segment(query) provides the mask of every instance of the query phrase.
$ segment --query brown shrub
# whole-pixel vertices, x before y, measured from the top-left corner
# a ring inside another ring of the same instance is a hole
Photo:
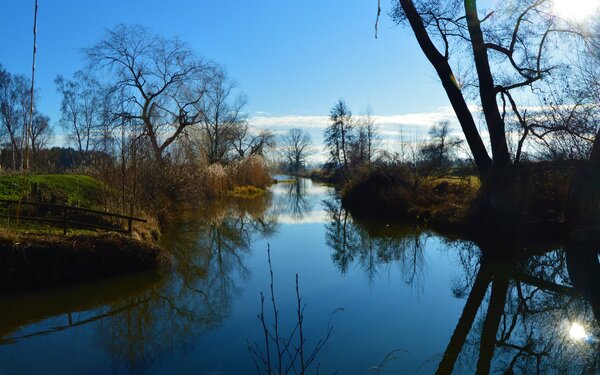
[[[357,215],[388,217],[404,217],[409,216],[409,211],[414,208],[416,195],[413,189],[413,184],[410,178],[410,173],[402,167],[397,167],[393,168],[381,168],[365,173],[359,175],[348,182],[341,191],[342,203]]]

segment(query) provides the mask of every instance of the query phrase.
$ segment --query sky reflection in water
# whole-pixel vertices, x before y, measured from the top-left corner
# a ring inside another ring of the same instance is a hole
[[[600,346],[597,339],[600,320],[600,275],[597,248],[575,244],[565,248],[555,245],[528,246],[531,255],[499,260],[494,248],[479,247],[468,241],[448,239],[417,227],[390,223],[357,222],[344,210],[331,189],[304,179],[296,183],[274,184],[271,194],[253,201],[214,202],[201,212],[190,213],[166,230],[163,241],[177,259],[173,271],[132,275],[70,287],[0,296],[0,373],[58,372],[63,373],[178,373],[237,374],[255,371],[246,345],[264,340],[257,314],[260,308],[260,292],[268,292],[269,278],[266,249],[271,246],[275,288],[282,332],[290,332],[296,321],[295,274],[299,275],[302,298],[307,304],[304,322],[308,348],[325,336],[329,324],[333,325],[332,336],[317,358],[322,374],[447,373],[598,373],[600,369]]]

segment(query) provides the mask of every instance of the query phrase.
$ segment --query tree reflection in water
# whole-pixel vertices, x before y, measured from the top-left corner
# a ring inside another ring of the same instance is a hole
[[[244,264],[252,240],[258,237],[272,235],[277,229],[276,217],[266,214],[271,197],[267,195],[257,200],[215,202],[205,209],[183,218],[165,231],[162,244],[171,251],[174,257],[173,271],[159,277],[143,275],[121,279],[108,280],[49,293],[43,298],[34,294],[31,298],[22,297],[22,302],[11,298],[11,308],[6,313],[11,320],[0,326],[1,342],[11,342],[92,324],[96,332],[94,337],[111,358],[113,372],[142,373],[163,354],[187,350],[203,332],[220,325],[230,313],[232,300],[239,291],[236,282],[249,278],[249,271]],[[18,334],[19,327],[39,321],[40,330],[32,333]],[[67,319],[58,314],[67,314]]]
[[[448,241],[444,244],[454,253],[461,266],[461,276],[455,279],[451,288],[454,296],[465,300],[465,305],[447,345],[445,352],[429,361],[438,361],[437,374],[463,373],[540,374],[554,373],[577,374],[600,374],[600,277],[599,246],[572,244],[564,248],[557,246],[538,247],[495,244],[478,246],[468,241]],[[369,226],[356,223],[341,206],[338,199],[331,197],[324,202],[330,221],[326,227],[327,245],[331,248],[333,260],[342,273],[347,273],[351,264],[357,264],[371,281],[381,269],[393,263],[398,264],[403,280],[412,285],[419,282],[423,275],[425,234],[416,229],[394,230],[387,226],[375,225],[379,230],[370,230]]]
[[[302,220],[312,209],[313,205],[308,196],[308,189],[312,186],[313,182],[304,178],[299,178],[292,180],[276,184],[273,188],[277,190],[274,196],[274,201],[271,210],[273,215],[280,217],[287,217],[297,222]]]
[[[174,270],[166,275],[136,275],[40,293],[0,297],[0,345],[88,325],[95,331],[93,337],[110,357],[114,372],[142,373],[164,354],[189,350],[203,333],[222,324],[229,315],[242,282],[249,278],[250,272],[246,265],[251,242],[258,237],[274,235],[283,216],[300,222],[317,205],[304,184],[280,185],[277,189],[285,189],[284,199],[272,202],[270,196],[251,201],[214,203],[198,214],[186,217],[165,230],[164,242],[175,256]],[[464,306],[446,342],[442,343],[439,355],[428,361],[438,374],[463,373],[537,374],[556,373],[575,374],[600,373],[600,263],[598,257],[599,246],[571,242],[566,246],[519,246],[491,240],[486,244],[441,239],[444,252],[457,259],[459,265],[456,277],[448,287],[454,297],[464,300]],[[418,288],[425,276],[426,243],[431,234],[413,227],[355,222],[332,195],[323,202],[329,220],[325,225],[325,237],[335,266],[344,274],[357,267],[371,281],[395,267],[409,287]]]
[[[599,330],[597,287],[600,276],[597,252],[581,245],[525,255],[526,251],[520,247],[520,252],[503,249],[505,253],[520,254],[507,259],[498,257],[499,249],[482,247],[483,251],[471,252],[478,260],[479,266],[474,275],[466,277],[471,281],[464,309],[437,370],[436,374],[447,374],[459,372],[486,374],[491,372],[508,374],[517,373],[528,373],[542,374],[551,373],[594,374],[600,371],[600,347],[592,335],[588,340],[575,337],[571,334],[573,324],[580,325],[594,333]]]
[[[259,199],[246,201],[214,202],[199,214],[181,220],[165,231],[164,244],[173,253],[175,260],[175,272],[161,287],[150,290],[148,302],[136,306],[113,318],[103,320],[99,327],[99,336],[102,344],[112,355],[114,366],[123,366],[127,372],[141,372],[162,353],[189,347],[195,338],[207,330],[220,325],[230,313],[232,300],[239,292],[235,279],[247,280],[249,272],[244,263],[245,257],[249,254],[251,241],[258,236],[268,236],[274,233],[277,227],[274,217],[265,215],[271,197],[266,196]],[[122,304],[132,304],[130,299]]]
[[[423,249],[428,235],[413,226],[394,226],[377,224],[372,226],[358,224],[351,218],[349,213],[342,207],[339,199],[333,195],[323,201],[329,220],[326,226],[326,245],[332,249],[332,259],[342,273],[346,273],[351,265],[355,263],[362,269],[370,282],[384,269],[394,264],[399,265],[404,281],[409,285],[418,287],[420,278],[422,279],[425,261]]]

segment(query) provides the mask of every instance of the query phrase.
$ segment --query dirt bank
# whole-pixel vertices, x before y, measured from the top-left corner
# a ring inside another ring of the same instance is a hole
[[[0,236],[0,291],[9,291],[91,279],[140,270],[157,268],[171,264],[171,256],[167,251],[152,243],[117,234],[85,234],[68,236],[54,235],[24,234],[14,235],[3,232]]]

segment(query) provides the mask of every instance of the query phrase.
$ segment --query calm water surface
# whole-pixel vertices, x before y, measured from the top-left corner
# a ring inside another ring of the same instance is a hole
[[[261,319],[261,291],[265,296],[264,321],[274,335],[274,319],[270,296],[270,276],[267,250],[270,246],[279,336],[285,339],[295,332],[288,352],[293,355],[298,347],[296,274],[304,312],[302,320],[305,359],[330,334],[306,373],[349,374],[507,373],[600,373],[600,345],[598,338],[600,319],[600,266],[596,249],[566,248],[550,245],[515,250],[533,255],[500,260],[493,256],[498,249],[481,248],[468,241],[452,240],[417,227],[388,223],[358,223],[344,210],[331,189],[304,179],[296,183],[282,183],[272,186],[271,194],[256,200],[213,204],[205,210],[189,214],[164,232],[163,243],[173,252],[176,261],[172,271],[144,273],[47,291],[0,296],[0,374],[60,373],[65,374],[145,373],[222,374],[257,373],[253,358],[262,370],[267,351]],[[275,367],[275,344],[268,347]],[[287,354],[282,357],[285,364],[290,362]],[[249,345],[258,357],[250,354]]]

